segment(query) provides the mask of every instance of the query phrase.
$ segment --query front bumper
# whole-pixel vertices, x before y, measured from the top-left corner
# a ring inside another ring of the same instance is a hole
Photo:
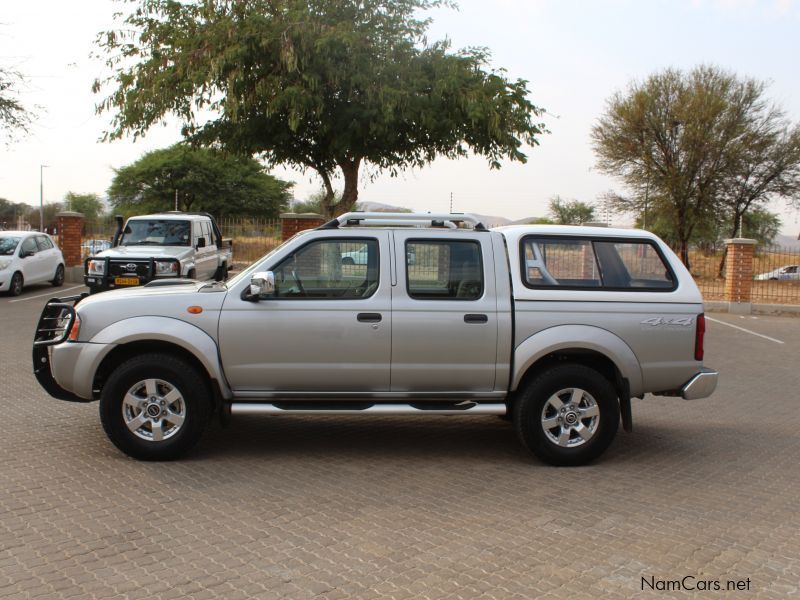
[[[681,389],[681,397],[687,400],[691,400],[703,398],[710,396],[715,390],[718,382],[718,372],[709,368],[704,368],[692,377]]]

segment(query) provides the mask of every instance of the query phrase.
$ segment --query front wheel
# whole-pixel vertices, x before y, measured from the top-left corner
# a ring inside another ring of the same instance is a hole
[[[65,270],[63,265],[59,264],[56,270],[55,275],[53,280],[51,280],[51,284],[55,287],[59,287],[63,285],[65,277]]]
[[[620,411],[616,391],[610,381],[594,369],[578,364],[567,363],[547,369],[530,382],[521,393],[514,406],[514,423],[519,437],[525,447],[540,459],[553,465],[566,466],[583,465],[599,457],[613,441],[619,425]]]
[[[24,284],[24,278],[20,272],[15,272],[10,282],[10,286],[8,292],[9,296],[19,296],[22,292]]]
[[[172,460],[184,454],[198,442],[211,414],[211,396],[203,375],[187,361],[169,354],[149,354],[129,359],[114,370],[103,388],[100,401],[100,416],[105,432],[115,446],[130,456],[142,460]]]

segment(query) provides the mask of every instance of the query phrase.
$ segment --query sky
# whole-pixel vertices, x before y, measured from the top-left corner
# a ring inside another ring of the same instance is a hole
[[[800,122],[800,80],[797,61],[800,56],[800,0],[460,0],[458,10],[434,9],[428,39],[450,38],[453,47],[482,46],[492,50],[492,67],[506,69],[508,77],[527,79],[533,103],[547,110],[543,119],[551,133],[541,136],[539,146],[527,149],[527,164],[505,162],[501,170],[490,170],[486,159],[475,157],[454,161],[439,159],[424,168],[408,170],[395,177],[366,170],[360,186],[360,200],[399,205],[418,210],[448,211],[452,194],[453,210],[516,218],[546,215],[548,200],[555,195],[595,203],[604,192],[624,189],[620,181],[597,172],[589,134],[612,93],[667,67],[687,69],[702,63],[718,65],[737,74],[771,82],[767,96],[781,106],[793,122]],[[0,147],[0,198],[39,205],[41,176],[45,203],[61,201],[68,191],[105,195],[115,169],[137,160],[144,153],[181,140],[176,120],[152,129],[143,140],[128,138],[109,143],[99,140],[112,121],[109,113],[97,115],[94,107],[101,98],[90,91],[94,78],[107,73],[101,60],[91,57],[97,33],[113,25],[113,13],[133,5],[109,0],[0,0],[0,65],[22,71],[29,79],[20,96],[25,105],[40,107],[30,136]],[[272,174],[295,183],[294,196],[303,200],[321,187],[314,174],[277,167]],[[784,234],[797,235],[800,230],[800,213],[778,202],[770,208],[781,214]]]

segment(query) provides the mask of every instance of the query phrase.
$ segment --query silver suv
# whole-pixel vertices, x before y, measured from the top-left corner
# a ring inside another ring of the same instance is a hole
[[[718,373],[703,367],[703,298],[687,270],[662,240],[645,231],[559,226],[512,226],[488,230],[472,215],[348,213],[316,229],[299,234],[226,283],[185,282],[49,302],[43,313],[34,343],[34,370],[42,386],[55,398],[83,402],[99,400],[101,421],[111,441],[126,454],[145,460],[176,458],[196,444],[211,415],[340,414],[497,415],[512,419],[522,443],[542,460],[559,465],[581,465],[599,456],[613,440],[620,422],[627,431],[632,427],[631,400],[651,393],[692,399],[706,397],[715,389]]]

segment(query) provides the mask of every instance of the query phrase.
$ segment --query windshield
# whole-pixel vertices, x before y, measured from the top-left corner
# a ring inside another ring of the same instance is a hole
[[[120,240],[120,246],[127,246],[150,245],[157,246],[190,246],[191,229],[189,221],[167,220],[133,220],[128,221],[127,225]]]
[[[17,237],[12,237],[0,237],[0,255],[8,256],[13,255],[16,248],[21,238]]]

